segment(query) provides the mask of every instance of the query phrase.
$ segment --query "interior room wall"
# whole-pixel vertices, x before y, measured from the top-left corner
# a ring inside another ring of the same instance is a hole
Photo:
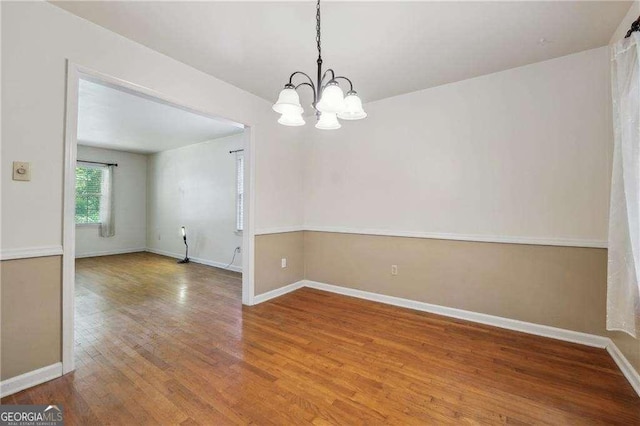
[[[156,153],[149,156],[148,176],[147,245],[149,251],[176,257],[184,257],[185,248],[180,230],[181,226],[185,226],[188,234],[189,256],[199,262],[223,268],[231,262],[235,248],[242,246],[242,233],[236,231],[236,156],[228,151],[242,149],[244,134],[238,134],[227,137]],[[228,268],[238,271],[242,270],[242,253],[237,253],[233,264]]]
[[[267,104],[270,112],[265,123],[260,124],[262,128],[274,137],[269,139],[257,142],[254,150],[256,158],[254,187],[256,212],[255,219],[255,231],[256,235],[260,234],[300,229],[303,224],[303,191],[305,190],[303,169],[304,165],[303,161],[305,149],[303,142],[308,135],[309,126],[297,127],[286,127],[277,123],[278,116],[271,109],[271,104]]]
[[[305,279],[572,330],[605,335],[606,249],[612,143],[610,97],[609,50],[605,47],[367,104],[368,119],[346,124],[337,132],[308,132],[305,156]],[[398,276],[391,275],[391,265],[398,265]],[[638,359],[633,351],[627,352],[632,360]]]
[[[300,132],[277,124],[270,102],[235,87],[45,2],[2,2],[3,104],[3,114],[11,114],[11,119],[3,122],[2,135],[3,170],[9,171],[12,160],[32,161],[32,180],[29,184],[17,183],[6,177],[2,183],[4,233],[2,243],[3,250],[60,245],[62,236],[62,187],[64,136],[64,115],[66,76],[66,60],[155,91],[205,113],[250,125],[255,142],[256,180],[255,196],[257,205],[255,223],[261,229],[302,224],[299,177],[300,161],[296,157],[302,150],[290,149]],[[42,211],[51,212],[42,218]],[[33,125],[34,119],[38,119],[38,126]]]
[[[605,335],[606,277],[606,249],[443,240],[437,239],[365,235],[306,231],[304,239],[305,261],[305,279],[443,306],[597,335]],[[390,273],[392,264],[397,266],[398,274],[394,276]]]
[[[261,228],[300,226],[302,222],[300,171],[302,150],[294,142],[300,133],[277,124],[269,102],[67,12],[47,2],[1,2],[2,108],[1,150],[2,172],[1,193],[2,201],[2,259],[21,257],[34,259],[34,268],[38,267],[43,252],[60,254],[62,250],[64,143],[66,80],[66,60],[110,76],[150,89],[207,114],[226,118],[250,126],[254,144],[255,178],[254,198],[256,210],[254,223]],[[32,170],[31,182],[11,181],[11,161],[30,161]],[[47,287],[54,280],[59,295],[61,291],[61,277],[56,275],[32,281],[34,286]],[[46,299],[46,292],[34,291],[36,301],[44,306],[54,305],[59,308],[61,301]],[[32,351],[41,351],[41,343],[36,336],[24,335],[24,343]],[[21,284],[12,276],[2,281],[3,292]],[[1,371],[17,371],[11,364],[11,359],[3,357],[0,366]],[[61,317],[46,319],[60,329]],[[0,343],[3,347],[8,343],[3,332]],[[3,323],[12,319],[3,315]]]
[[[1,340],[0,355],[2,362],[0,370],[1,379],[5,380],[46,366],[50,366],[60,362],[61,342],[61,329],[60,325],[61,305],[60,279],[61,275],[61,256],[48,256],[37,258],[3,261],[0,267],[1,316],[0,327]]]
[[[260,235],[256,237],[256,256],[255,260],[256,268],[256,284],[255,291],[256,295],[262,295],[268,292],[303,280],[305,275],[304,266],[305,249],[304,244],[304,232],[299,231]],[[286,259],[286,267],[282,266],[282,259]]]
[[[144,251],[146,247],[146,204],[147,182],[147,155],[78,145],[78,159],[119,164],[114,170],[114,189],[115,233],[113,237],[104,238],[99,235],[99,225],[76,225],[76,257],[84,257]]]
[[[305,228],[318,231],[342,229],[368,233],[374,231],[421,236],[498,239],[508,238],[535,243],[542,241],[574,245],[606,245],[611,147],[611,126],[608,49],[603,47],[547,61],[366,104],[368,119],[347,123],[337,132],[309,131],[305,164]]]
[[[1,2],[2,84],[2,254],[29,256],[40,249],[61,250],[66,60],[148,88],[207,113],[251,125],[254,137],[256,229],[263,232],[287,229],[345,230],[426,233],[515,237],[550,240],[560,239],[578,244],[599,244],[606,239],[611,131],[609,104],[608,52],[603,48],[364,105],[371,116],[362,122],[346,123],[339,132],[321,132],[308,125],[300,129],[279,127],[268,102],[44,2]],[[279,255],[268,257],[279,242],[264,234],[256,239],[256,277],[268,276],[280,267]],[[34,300],[42,309],[59,308],[61,301],[47,298],[46,288],[61,293],[61,280],[58,273],[32,279]],[[32,162],[32,182],[13,182],[9,176],[13,160]],[[22,282],[14,275],[2,278],[3,304],[5,292],[17,290]],[[4,379],[21,371],[13,359],[2,356],[0,370],[11,371]],[[36,352],[46,345],[34,336],[22,336],[22,344]],[[59,309],[52,318],[34,318],[34,327],[43,327],[47,323],[60,327]],[[3,310],[2,324],[19,321],[19,313]],[[519,274],[528,274],[525,269],[514,272],[510,285],[519,286]],[[34,256],[31,268],[41,268],[46,259]],[[28,367],[36,369],[56,360],[41,360]],[[339,240],[329,236],[328,247],[337,249]],[[0,342],[3,348],[10,343],[3,331]],[[429,285],[429,276],[423,274],[415,278]],[[340,284],[347,274],[328,279]],[[625,338],[631,348],[636,342]],[[287,281],[297,276],[278,277]],[[387,275],[384,285],[392,283]],[[274,287],[265,281],[265,289]]]

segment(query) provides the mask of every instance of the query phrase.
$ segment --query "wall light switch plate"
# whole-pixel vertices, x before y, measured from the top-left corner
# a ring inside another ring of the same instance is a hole
[[[20,181],[30,181],[31,179],[30,166],[30,162],[25,162],[13,161],[13,180]]]
[[[287,260],[286,258],[282,258],[281,261],[281,266],[282,268],[286,268],[287,266]]]

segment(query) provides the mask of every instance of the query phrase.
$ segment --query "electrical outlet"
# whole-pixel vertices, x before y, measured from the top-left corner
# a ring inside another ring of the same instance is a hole
[[[287,266],[287,260],[286,258],[282,258],[281,261],[281,268],[286,268]]]
[[[396,265],[391,265],[391,275],[395,276],[398,275],[398,266]]]
[[[241,246],[237,246],[236,249],[237,252],[240,253],[242,252],[242,250]]]

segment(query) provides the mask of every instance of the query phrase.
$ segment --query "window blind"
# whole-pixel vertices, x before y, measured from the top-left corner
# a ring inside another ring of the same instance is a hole
[[[236,192],[236,227],[237,231],[243,231],[244,213],[244,156],[242,152],[236,152],[236,179],[237,183]]]

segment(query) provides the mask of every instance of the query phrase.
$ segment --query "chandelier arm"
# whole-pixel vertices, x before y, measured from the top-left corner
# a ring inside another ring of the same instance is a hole
[[[321,81],[322,82],[324,82],[325,78],[326,78],[328,73],[331,73],[331,80],[334,80],[335,78],[335,73],[333,69],[330,68],[326,70],[322,76]]]
[[[348,78],[343,76],[337,76],[335,77],[326,84],[328,84],[332,82],[337,82],[336,80],[340,79],[345,80],[350,84],[350,91],[353,91],[353,85],[352,81]]]
[[[304,75],[313,85],[313,81],[309,75],[305,73],[300,71],[295,71],[297,72],[292,73],[289,79],[289,83],[287,84],[292,84],[293,77],[299,74],[302,75]]]
[[[312,104],[315,108],[316,100],[316,91],[315,87],[311,81],[311,83],[307,82],[302,82],[304,83],[301,83],[296,86],[295,87],[296,91],[299,87],[303,86],[307,86],[311,88],[313,93],[313,104]]]

